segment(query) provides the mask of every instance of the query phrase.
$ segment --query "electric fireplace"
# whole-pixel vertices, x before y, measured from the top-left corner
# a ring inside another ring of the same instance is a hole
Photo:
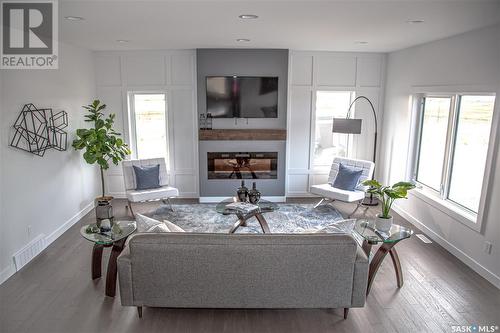
[[[207,163],[208,179],[216,179],[220,180],[225,179],[277,179],[278,152],[207,152]]]

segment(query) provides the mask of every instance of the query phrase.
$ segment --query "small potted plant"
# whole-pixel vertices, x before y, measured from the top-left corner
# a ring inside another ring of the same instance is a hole
[[[96,198],[97,204],[96,212],[98,223],[103,219],[110,219],[111,227],[113,215],[110,203],[113,198],[105,195],[104,170],[109,169],[109,161],[116,165],[131,153],[128,147],[120,137],[120,133],[116,132],[113,128],[115,114],[110,114],[106,118],[103,111],[107,107],[98,100],[94,100],[93,103],[83,107],[89,113],[84,116],[86,122],[92,123],[93,127],[86,129],[77,129],[76,133],[76,137],[71,146],[76,150],[85,150],[83,157],[88,164],[98,164],[100,169],[102,196]]]
[[[378,214],[375,223],[375,229],[385,232],[389,231],[392,225],[393,219],[392,215],[390,215],[392,205],[396,199],[407,198],[407,192],[415,187],[414,183],[406,182],[398,182],[391,186],[384,186],[375,180],[365,180],[362,184],[369,187],[368,192],[378,197],[381,202],[382,212]]]

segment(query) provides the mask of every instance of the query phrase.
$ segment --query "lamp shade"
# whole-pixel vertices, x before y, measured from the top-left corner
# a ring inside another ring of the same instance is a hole
[[[360,134],[361,132],[362,119],[355,119],[337,118],[333,118],[333,121],[332,132],[336,133],[355,134]]]

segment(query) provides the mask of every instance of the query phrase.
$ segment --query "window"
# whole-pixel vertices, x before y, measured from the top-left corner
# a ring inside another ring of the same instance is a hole
[[[166,115],[166,94],[162,93],[131,93],[129,97],[131,128],[131,133],[133,154],[139,159],[163,157],[167,157],[167,130]]]
[[[478,214],[488,149],[493,115],[495,96],[491,95],[467,95],[434,96],[426,96],[422,98],[419,126],[419,140],[417,149],[414,178],[419,183],[439,194],[441,198],[457,205],[461,208],[473,213]]]
[[[314,166],[331,166],[334,156],[348,156],[348,144],[349,136],[344,134],[332,133],[333,118],[345,118],[354,92],[344,91],[316,91],[315,126],[314,151],[313,162]]]

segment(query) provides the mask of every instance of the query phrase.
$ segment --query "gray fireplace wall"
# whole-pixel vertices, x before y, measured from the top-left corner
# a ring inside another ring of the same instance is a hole
[[[288,73],[288,49],[243,49],[197,49],[197,102],[199,114],[206,112],[206,76],[278,76],[278,118],[223,119],[219,118],[213,120],[213,129],[286,129]],[[208,180],[207,173],[207,152],[259,152],[271,151],[278,152],[278,179],[256,180],[257,186],[261,191],[263,196],[285,196],[285,163],[286,141],[199,141],[200,197],[230,196],[235,194],[236,188],[240,186],[241,180]],[[251,186],[252,180],[246,180],[247,187]]]
[[[198,114],[206,113],[206,76],[230,76],[234,75],[243,76],[271,76],[278,77],[278,118],[240,118],[236,119],[232,118],[219,118],[213,119],[213,128],[224,129],[246,128],[249,129],[255,128],[260,129],[268,128],[275,129],[286,129],[287,94],[288,80],[288,50],[284,49],[197,49],[197,98]]]
[[[200,197],[225,197],[234,195],[242,180],[232,179],[225,179],[221,180],[215,179],[208,179],[207,172],[207,152],[278,152],[278,179],[245,179],[246,186],[250,188],[253,181],[255,181],[263,196],[285,196],[285,157],[286,145],[285,141],[200,141],[199,147],[200,159]]]

